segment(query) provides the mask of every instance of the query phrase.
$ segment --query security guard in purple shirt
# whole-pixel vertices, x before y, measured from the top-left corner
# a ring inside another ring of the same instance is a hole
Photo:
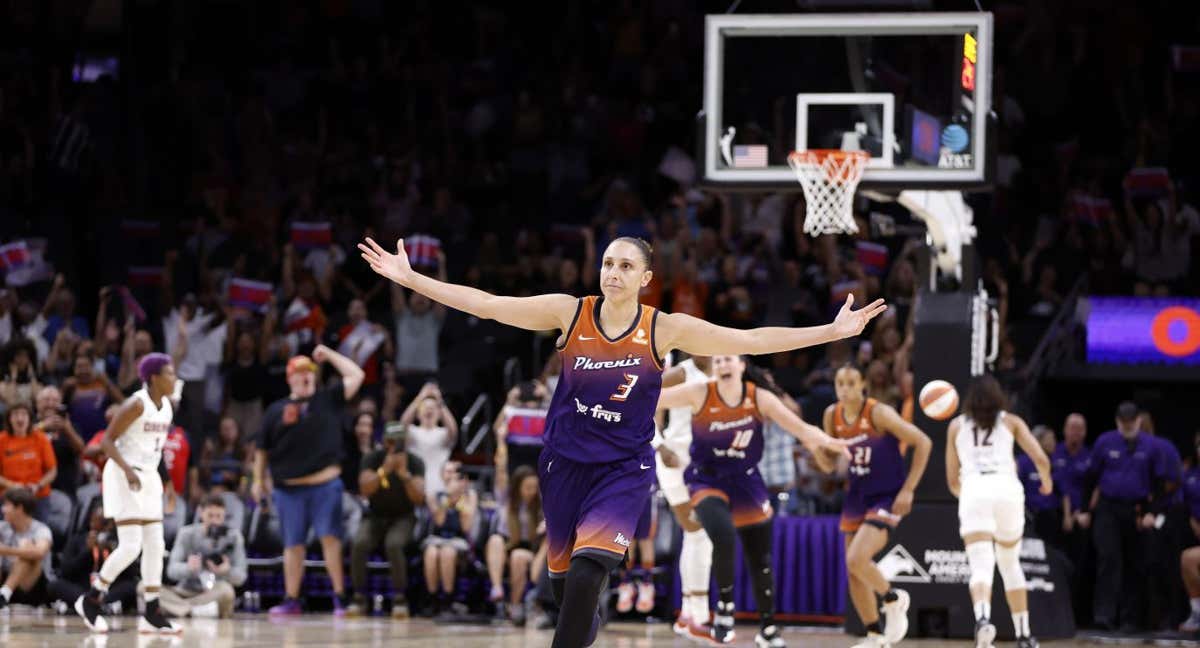
[[[1017,458],[1017,473],[1025,491],[1025,504],[1028,511],[1033,516],[1034,528],[1039,538],[1055,546],[1062,546],[1062,517],[1061,508],[1063,498],[1056,481],[1054,491],[1047,496],[1040,493],[1041,479],[1032,459],[1025,453]],[[1054,451],[1056,441],[1054,431],[1047,427],[1038,425],[1034,427],[1033,434],[1048,456]]]
[[[1087,489],[1088,477],[1092,459],[1091,450],[1085,443],[1087,435],[1087,421],[1081,413],[1070,413],[1063,423],[1063,440],[1051,455],[1053,481],[1062,496],[1064,544],[1066,554],[1073,563],[1074,568],[1071,572],[1071,589],[1076,622],[1082,626],[1091,618],[1092,595],[1094,575],[1094,553],[1091,542],[1090,493]]]
[[[1137,405],[1127,401],[1120,404],[1116,413],[1116,428],[1101,435],[1093,447],[1089,481],[1095,481],[1099,496],[1094,509],[1093,540],[1096,548],[1097,566],[1093,612],[1095,624],[1106,630],[1120,629],[1124,632],[1139,632],[1143,624],[1141,605],[1145,600],[1143,595],[1149,545],[1149,531],[1155,528],[1157,518],[1163,511],[1166,479],[1161,458],[1161,447],[1153,437],[1140,431],[1140,419]]]
[[[1164,584],[1147,590],[1148,617],[1153,622],[1158,621],[1155,629],[1170,630],[1174,620],[1185,616],[1181,604],[1183,597],[1179,562],[1174,558],[1187,544],[1181,544],[1180,536],[1188,527],[1188,517],[1181,488],[1183,480],[1183,465],[1181,456],[1173,441],[1167,437],[1157,435],[1153,418],[1148,411],[1142,410],[1139,414],[1141,431],[1153,439],[1158,446],[1159,469],[1155,472],[1164,480],[1162,505],[1152,528],[1147,531],[1148,540],[1146,581]]]

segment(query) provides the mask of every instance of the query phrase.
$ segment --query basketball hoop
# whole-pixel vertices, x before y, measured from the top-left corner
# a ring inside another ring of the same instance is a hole
[[[788,161],[803,189],[807,205],[807,210],[804,231],[813,237],[823,234],[858,233],[858,228],[852,213],[852,203],[855,190],[861,179],[870,155],[863,151],[848,151],[832,149],[814,149],[791,152]]]

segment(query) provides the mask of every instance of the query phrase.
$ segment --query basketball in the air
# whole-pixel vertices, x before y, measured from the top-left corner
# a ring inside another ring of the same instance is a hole
[[[954,386],[943,380],[932,380],[923,386],[919,395],[920,406],[925,415],[934,420],[945,420],[954,415],[958,408],[959,402],[959,396]]]

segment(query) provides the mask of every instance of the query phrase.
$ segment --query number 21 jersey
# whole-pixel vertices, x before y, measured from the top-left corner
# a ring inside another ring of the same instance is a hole
[[[655,328],[658,310],[639,304],[637,314],[627,329],[612,339],[605,335],[599,323],[600,310],[604,297],[589,296],[580,299],[574,319],[558,349],[562,356],[562,372],[548,411],[545,442],[552,451],[578,463],[608,463],[628,458],[648,449],[655,430],[653,418],[660,394],[662,379],[662,363],[655,350]]]

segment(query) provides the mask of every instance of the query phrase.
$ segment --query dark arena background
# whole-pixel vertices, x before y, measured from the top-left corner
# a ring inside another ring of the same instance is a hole
[[[1031,633],[1053,645],[1194,644],[1200,631],[1200,261],[1200,3],[1162,0],[759,0],[469,1],[0,0],[0,488],[7,493],[0,530],[0,643],[9,646],[550,646],[559,610],[548,577],[541,504],[558,496],[535,488],[549,402],[563,372],[554,331],[530,332],[447,308],[374,273],[355,247],[369,236],[393,252],[400,237],[417,272],[498,295],[597,294],[606,246],[619,237],[641,237],[653,246],[652,275],[639,303],[737,329],[827,325],[850,294],[858,307],[882,297],[890,307],[859,335],[813,348],[749,357],[812,425],[836,399],[835,372],[855,362],[869,397],[891,406],[934,442],[913,506],[876,558],[881,573],[911,595],[906,646],[975,645],[968,565],[945,469],[948,422],[924,414],[918,393],[929,380],[949,380],[963,401],[973,378],[991,374],[1051,459],[1054,491],[1044,497],[1034,461],[1016,449],[1027,514],[1020,561],[1029,586]],[[178,379],[174,428],[162,445],[166,550],[162,605],[184,632],[170,639],[137,634],[145,594],[136,560],[102,601],[111,632],[92,635],[73,607],[117,545],[117,530],[100,505],[106,434],[120,403],[142,387],[137,361],[154,350],[171,354]],[[845,543],[839,525],[849,466],[821,473],[809,451],[778,426],[767,426],[760,472],[772,496],[776,619],[789,646],[873,646],[848,595]],[[300,353],[318,360],[319,390],[361,370],[361,388],[335,404],[312,447],[337,450],[323,500],[299,511],[341,510],[333,545],[310,532],[301,551],[284,560],[285,519],[255,462],[273,418],[296,416],[288,385]],[[625,539],[637,559],[609,575],[597,647],[642,648],[709,642],[679,630],[681,528],[662,493],[654,491],[647,537]],[[753,645],[759,614],[738,546],[735,591],[738,645]],[[999,576],[992,596],[998,644],[1016,645]],[[1119,420],[1134,433],[1128,450],[1091,448]],[[285,560],[293,560],[300,597],[286,599]],[[788,159],[792,150],[824,150],[816,165]],[[820,166],[824,158],[860,165],[849,172]],[[328,360],[333,352],[353,362],[350,375]],[[19,503],[32,492],[32,519]]]

